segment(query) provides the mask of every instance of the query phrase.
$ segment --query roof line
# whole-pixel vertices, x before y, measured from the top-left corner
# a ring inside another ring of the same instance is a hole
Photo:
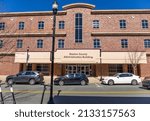
[[[86,3],[72,3],[74,4],[69,4],[62,7],[64,11],[65,10],[73,8],[87,8],[91,9],[95,8],[95,5],[90,4]]]

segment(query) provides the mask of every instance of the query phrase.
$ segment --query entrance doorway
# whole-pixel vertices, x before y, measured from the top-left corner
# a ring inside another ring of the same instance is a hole
[[[74,65],[66,65],[66,74],[70,74],[71,72],[71,74],[76,73],[83,73],[88,76],[91,76],[92,72],[91,65],[87,64],[78,64],[80,65],[76,64],[72,64]]]

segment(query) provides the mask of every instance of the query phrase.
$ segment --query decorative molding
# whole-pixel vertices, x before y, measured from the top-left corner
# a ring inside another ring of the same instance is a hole
[[[52,16],[53,14],[53,12],[51,11],[45,11],[43,12],[5,12],[7,13],[3,12],[5,13],[0,13],[0,17],[14,17],[27,16]],[[68,13],[65,11],[58,11],[57,17],[58,16],[65,15]]]
[[[129,9],[127,10],[92,10],[91,13],[92,15],[103,14],[150,14],[150,9],[132,9],[134,10]]]
[[[71,4],[63,6],[63,10],[65,10],[75,8],[83,8],[94,9],[95,7],[95,5],[83,3],[73,3],[75,4]]]
[[[13,34],[0,34],[0,37],[52,37],[52,33],[15,33]],[[65,37],[66,35],[66,33],[56,33],[56,37]]]
[[[150,32],[93,32],[92,31],[91,36],[150,36]]]

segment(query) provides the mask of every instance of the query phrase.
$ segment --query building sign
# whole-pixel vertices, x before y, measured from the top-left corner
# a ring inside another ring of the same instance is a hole
[[[92,59],[93,57],[94,56],[89,56],[88,53],[69,53],[68,57],[67,55],[63,57],[66,58],[87,58],[88,60],[88,58]]]
[[[99,50],[57,50],[55,54],[55,62],[58,63],[83,63],[81,64],[86,63],[84,64],[91,63],[99,63],[100,59],[99,61]]]

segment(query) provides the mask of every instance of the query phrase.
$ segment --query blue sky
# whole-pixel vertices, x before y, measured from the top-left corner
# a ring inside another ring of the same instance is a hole
[[[150,9],[150,0],[57,0],[59,4],[59,10],[62,10],[62,6],[67,4],[74,3],[88,3],[96,5],[96,8],[94,9]],[[17,12],[30,11],[49,11],[53,8],[51,8],[53,0],[0,0],[0,11],[14,12],[19,11]]]

